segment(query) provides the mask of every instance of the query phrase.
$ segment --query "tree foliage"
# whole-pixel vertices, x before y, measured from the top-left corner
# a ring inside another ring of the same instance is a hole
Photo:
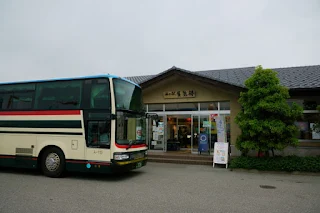
[[[269,153],[269,150],[282,150],[288,146],[295,146],[299,143],[297,138],[298,130],[294,123],[302,114],[303,108],[294,103],[291,107],[286,101],[290,97],[288,89],[280,84],[280,81],[277,76],[277,73],[270,69],[263,69],[262,66],[258,66],[252,76],[246,80],[245,85],[247,89],[245,92],[241,92],[239,102],[242,106],[242,111],[237,116],[235,120],[242,132],[241,135],[237,138],[236,147],[245,155],[249,150],[253,150],[265,152]]]

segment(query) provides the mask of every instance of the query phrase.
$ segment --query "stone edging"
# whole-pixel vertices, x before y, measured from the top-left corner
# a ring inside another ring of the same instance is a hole
[[[302,172],[296,171],[292,172],[278,171],[265,171],[253,169],[238,169],[230,168],[228,169],[229,171],[240,172],[254,173],[259,174],[278,174],[295,175],[303,175],[316,176],[320,176],[320,172],[316,173],[317,172]]]

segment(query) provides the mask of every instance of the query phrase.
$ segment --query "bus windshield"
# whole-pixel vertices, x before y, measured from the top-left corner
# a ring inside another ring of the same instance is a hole
[[[114,84],[115,92],[116,110],[128,110],[132,111],[141,112],[144,110],[144,107],[142,99],[142,92],[141,88],[129,82],[125,81],[121,79],[115,79],[113,80]]]
[[[142,101],[142,93],[141,88],[129,82],[125,81],[121,79],[113,79],[114,86],[115,96],[117,115],[117,120],[116,133],[117,131],[116,143],[121,145],[136,144],[141,144],[145,143],[146,127],[146,121],[144,111],[144,105]]]
[[[126,112],[120,112],[117,112],[117,125],[116,130],[117,134],[116,139],[116,143],[121,145],[136,144],[141,144],[145,143],[146,137],[145,138],[146,132],[146,120],[144,115]]]

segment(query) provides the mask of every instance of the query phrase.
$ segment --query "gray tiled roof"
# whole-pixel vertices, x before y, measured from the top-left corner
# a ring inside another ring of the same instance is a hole
[[[171,70],[176,69],[181,71],[190,73],[218,81],[241,87],[245,87],[244,82],[254,73],[255,67],[249,67],[229,69],[216,70],[200,71],[190,71],[174,67],[167,70],[156,75],[134,76],[128,77],[124,77],[138,84],[140,84]],[[282,68],[271,68],[275,71],[278,72],[278,76],[282,85],[292,89],[297,88],[320,88],[320,65],[315,65],[311,66],[290,67]]]

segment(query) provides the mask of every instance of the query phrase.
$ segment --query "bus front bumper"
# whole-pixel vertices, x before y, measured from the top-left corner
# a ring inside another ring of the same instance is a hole
[[[112,160],[112,171],[115,172],[122,172],[129,171],[141,168],[142,167],[147,165],[147,158],[145,157],[146,158],[142,158],[134,160],[124,161],[120,161]]]

